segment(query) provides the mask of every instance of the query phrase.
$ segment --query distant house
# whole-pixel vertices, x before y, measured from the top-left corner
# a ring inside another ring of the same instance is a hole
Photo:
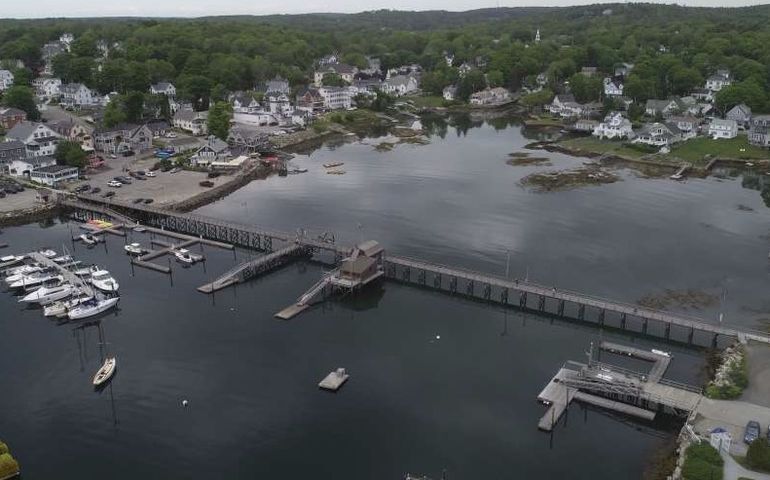
[[[598,124],[592,132],[593,135],[600,138],[613,139],[633,138],[634,134],[631,122],[619,112],[610,112],[599,125]]]
[[[314,112],[323,109],[324,103],[324,98],[323,98],[317,88],[307,87],[297,93],[296,100],[296,104],[297,108],[311,112]]]
[[[718,92],[723,88],[732,84],[731,74],[729,70],[721,69],[715,73],[707,78],[705,88],[712,92]]]
[[[674,125],[681,131],[683,140],[695,137],[697,134],[700,121],[696,117],[690,116],[674,116],[669,119],[669,123]]]
[[[730,120],[734,120],[738,124],[739,128],[747,128],[750,124],[752,113],[751,108],[742,103],[735,106],[727,112],[724,119]]]
[[[658,122],[644,125],[641,129],[635,132],[635,137],[632,142],[651,146],[660,147],[669,146],[682,140],[681,133],[675,125],[668,123],[666,124]]]
[[[330,87],[324,86],[317,89],[323,100],[323,104],[324,108],[332,110],[349,108],[352,106],[350,93],[347,88],[341,87]]]
[[[8,89],[13,86],[14,80],[14,75],[8,70],[0,70],[0,92],[4,91]]]
[[[174,85],[168,82],[160,82],[150,86],[150,92],[153,94],[160,94],[165,95],[170,98],[174,98],[176,95],[176,89]]]
[[[770,147],[770,115],[757,115],[752,118],[748,135],[749,142],[754,145],[764,147]]]
[[[448,101],[454,101],[456,97],[457,93],[457,87],[453,85],[451,85],[444,88],[442,94],[444,99]]]
[[[645,105],[645,113],[652,117],[660,115],[664,116],[669,116],[679,111],[679,106],[675,99],[660,100],[654,99],[648,99]]]
[[[355,74],[358,73],[358,69],[354,66],[338,63],[332,63],[324,66],[315,71],[314,76],[314,83],[319,86],[323,85],[323,77],[328,74],[333,74],[338,76],[348,83],[352,83],[354,79]]]
[[[196,112],[191,109],[180,109],[174,114],[173,121],[173,126],[186,131],[197,136],[207,134],[207,123],[208,111]]]
[[[382,82],[377,78],[372,79],[356,79],[348,88],[352,96],[360,95],[373,96],[379,91],[382,90]]]
[[[691,96],[701,101],[706,102],[713,102],[714,98],[714,92],[708,89],[704,88],[698,88],[691,91]]]
[[[396,75],[386,80],[383,84],[382,89],[387,93],[398,96],[402,96],[417,91],[420,85],[417,77],[413,75]]]
[[[77,180],[79,176],[79,171],[77,167],[62,165],[49,165],[34,169],[29,174],[30,180],[43,184],[51,186],[55,186],[62,182],[72,180]]]
[[[112,154],[116,154],[129,151],[139,152],[147,150],[151,148],[153,135],[151,130],[146,125],[124,124],[120,124],[109,128],[105,127],[98,128],[94,132],[94,148],[98,151]]]
[[[228,136],[227,142],[231,147],[243,149],[250,151],[259,151],[264,150],[269,147],[269,141],[267,135],[257,130],[240,125],[236,125],[230,129]]]
[[[19,158],[12,161],[9,166],[9,174],[15,176],[26,177],[29,179],[31,172],[40,168],[56,165],[56,161],[54,157],[50,156],[27,156],[25,157]]]
[[[490,88],[471,94],[469,101],[472,105],[488,105],[501,104],[510,101],[510,93],[507,89],[500,87]]]
[[[572,104],[576,103],[573,94],[557,94],[549,105],[546,107],[549,112],[556,115],[560,115],[566,104]]]
[[[16,108],[10,107],[0,107],[0,128],[5,130],[9,130],[14,127],[18,123],[26,121],[27,115],[25,111]]]
[[[290,92],[290,88],[289,81],[282,77],[278,75],[272,79],[265,82],[265,92],[273,92],[288,95]]]
[[[64,84],[59,87],[59,91],[61,96],[61,102],[69,106],[81,107],[86,106],[91,106],[99,103],[98,96],[94,95],[93,91],[81,83],[70,83],[68,84]]]
[[[582,67],[582,68],[580,73],[585,76],[590,77],[591,77],[595,76],[598,72],[598,71],[597,67],[591,66]]]
[[[536,76],[536,82],[539,87],[545,87],[548,83],[548,77],[546,73],[541,73]]]
[[[160,119],[156,119],[148,121],[145,125],[152,133],[153,137],[161,137],[166,135],[171,129],[170,125],[166,120]]]
[[[26,159],[27,157],[26,147],[24,143],[17,140],[8,140],[0,143],[0,174],[10,174],[11,167],[14,162]]]
[[[20,141],[25,144],[27,153],[29,157],[42,156],[51,156],[55,153],[56,146],[62,137],[46,125],[42,123],[24,121],[18,123],[11,129],[6,134],[7,139]]]
[[[622,96],[623,94],[624,86],[622,82],[616,79],[609,77],[604,78],[604,95],[610,97]]]
[[[62,83],[60,79],[51,77],[40,77],[33,80],[33,85],[36,95],[41,98],[50,99],[59,95],[60,93],[60,87]]]
[[[291,124],[301,127],[306,127],[310,122],[312,118],[312,113],[305,110],[295,109],[290,113],[291,120]]]
[[[713,119],[711,122],[708,129],[708,135],[715,139],[728,139],[735,138],[738,133],[738,123],[734,120]]]
[[[572,130],[576,132],[587,133],[592,134],[598,126],[599,126],[600,122],[590,119],[579,119],[572,125]]]
[[[173,150],[173,153],[181,153],[196,150],[200,147],[201,143],[199,139],[187,136],[183,136],[169,139],[165,142],[165,147]]]
[[[236,92],[230,95],[230,101],[234,112],[239,113],[252,113],[261,109],[261,104],[256,99],[252,93],[246,92]]]
[[[473,70],[473,66],[467,62],[463,62],[458,68],[458,73],[461,78],[466,76],[469,72]]]
[[[47,125],[53,130],[64,138],[73,141],[78,142],[84,150],[93,150],[94,148],[92,134],[94,129],[90,126],[81,121],[76,121],[72,118],[55,122],[49,122]]]
[[[288,115],[293,109],[290,103],[290,99],[285,93],[277,92],[268,92],[265,97],[264,101],[270,113],[278,115]]]
[[[225,142],[210,134],[207,138],[205,142],[196,152],[191,158],[191,164],[195,166],[207,166],[214,162],[228,160],[231,156],[230,146]]]

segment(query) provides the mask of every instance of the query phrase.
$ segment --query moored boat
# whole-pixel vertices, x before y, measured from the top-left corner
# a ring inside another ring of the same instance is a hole
[[[53,302],[67,297],[73,294],[77,290],[71,284],[63,284],[61,285],[48,287],[44,286],[25,296],[18,302],[33,303],[38,303],[42,305],[46,305]]]
[[[190,264],[194,264],[195,260],[187,249],[179,249],[174,252],[174,254],[177,260],[183,263]]]
[[[127,245],[126,246],[125,244],[124,249],[128,254],[133,255],[141,255],[145,253],[145,249],[143,249],[139,243],[132,243]]]
[[[92,267],[90,282],[92,285],[100,290],[107,292],[117,292],[119,285],[117,281],[108,271],[95,266],[96,267]]]
[[[108,310],[116,305],[120,298],[116,296],[117,297],[99,298],[93,298],[81,303],[70,310],[67,315],[69,319],[74,320],[86,318],[93,316]]]
[[[71,309],[80,304],[93,298],[89,296],[80,296],[67,300],[62,300],[51,303],[44,307],[43,312],[43,316],[52,316],[59,317],[66,316]]]
[[[5,282],[10,285],[10,284],[22,279],[26,276],[46,271],[54,271],[52,270],[48,270],[44,267],[40,266],[29,265],[24,268],[17,270],[13,273],[8,275],[5,279]]]
[[[78,237],[84,244],[89,245],[94,245],[100,241],[100,238],[91,234],[87,233],[86,234],[82,234]]]
[[[116,357],[107,357],[100,369],[96,373],[94,377],[92,382],[94,386],[98,386],[106,382],[111,378],[114,373],[116,366]]]
[[[74,261],[73,257],[70,255],[64,255],[53,258],[53,261],[58,264],[68,264]]]
[[[40,273],[21,277],[21,279],[9,284],[9,288],[28,288],[37,286],[50,281],[62,281],[64,277],[51,273]]]
[[[323,164],[323,167],[327,168],[331,168],[338,167],[344,165],[344,162],[335,162],[333,163],[327,163]]]
[[[20,263],[24,260],[24,256],[11,255],[7,256],[0,257],[0,269],[10,267],[16,265]]]
[[[51,249],[44,249],[39,251],[38,252],[38,253],[45,257],[50,259],[55,257],[58,255],[57,252]]]

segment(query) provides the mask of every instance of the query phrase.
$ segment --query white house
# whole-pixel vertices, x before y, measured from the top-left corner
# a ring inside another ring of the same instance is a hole
[[[453,85],[451,85],[444,88],[442,94],[443,92],[443,98],[448,101],[454,101],[456,97],[457,93],[457,87]]]
[[[0,70],[0,91],[4,91],[13,86],[14,80],[14,75],[8,70]]]
[[[68,52],[70,49],[70,45],[74,42],[75,38],[73,34],[65,32],[66,33],[61,34],[59,38],[59,42],[63,44],[67,50]]]
[[[160,82],[150,86],[150,92],[153,94],[160,94],[165,95],[170,98],[174,98],[176,95],[176,90],[174,85],[168,82]]]
[[[723,88],[732,84],[731,74],[729,70],[721,69],[712,75],[707,78],[705,88],[712,92],[718,92]]]
[[[233,107],[233,111],[236,113],[253,113],[261,110],[261,104],[255,99],[253,95],[246,92],[236,92],[230,96],[230,100]]]
[[[8,131],[6,137],[11,140],[17,140],[25,144],[28,156],[51,156],[55,153],[56,146],[62,137],[56,132],[44,124],[40,123],[24,121],[16,124],[13,128]]]
[[[329,87],[325,86],[319,88],[318,91],[324,101],[324,107],[328,109],[346,109],[350,108],[352,103],[350,93],[348,89],[343,87]]]
[[[29,179],[52,187],[61,182],[71,180],[77,180],[79,176],[78,169],[79,168],[70,166],[53,164],[53,165],[42,166],[34,169],[29,172]]]
[[[258,126],[279,125],[282,117],[276,115],[265,111],[253,111],[255,112],[241,113],[238,112],[233,114],[233,121],[237,124],[253,126]]]
[[[710,124],[708,131],[709,136],[715,139],[728,139],[735,138],[738,133],[738,123],[734,120],[713,119]]]
[[[50,99],[59,95],[62,83],[59,78],[49,77],[39,77],[34,80],[33,83],[38,97]]]
[[[501,104],[510,101],[510,92],[504,88],[500,87],[488,88],[482,91],[473,93],[469,99],[470,104],[475,105],[482,105]]]
[[[559,94],[554,97],[551,103],[546,107],[549,112],[556,115],[560,115],[566,104],[571,103],[575,103],[575,97],[571,94]]]
[[[619,112],[610,112],[598,126],[593,131],[593,135],[601,138],[614,139],[633,138],[634,134],[633,132],[632,123]]]
[[[690,116],[674,116],[669,119],[669,123],[675,125],[680,130],[683,140],[687,140],[696,136],[698,131],[699,121],[696,117]]]
[[[401,96],[414,92],[419,89],[419,81],[415,75],[397,75],[388,79],[384,82],[382,87],[385,92],[392,95]]]
[[[642,127],[639,131],[635,132],[635,136],[633,143],[643,144],[658,147],[670,146],[672,144],[682,140],[680,132],[676,126],[672,124],[665,124],[657,123],[648,124]]]
[[[610,77],[606,77],[604,80],[604,96],[622,96],[623,94],[624,87],[623,83]]]
[[[314,83],[317,85],[322,85],[324,75],[329,74],[334,74],[340,76],[346,83],[352,83],[355,75],[358,71],[357,67],[339,63],[332,63],[334,64],[329,64],[314,72]]]
[[[173,121],[173,126],[179,128],[195,135],[205,135],[207,132],[207,123],[208,111],[196,112],[191,109],[180,109],[174,114]]]
[[[264,100],[270,113],[277,115],[290,115],[293,109],[290,103],[290,99],[286,94],[278,92],[268,92]]]
[[[15,176],[22,176],[29,177],[32,172],[37,169],[56,165],[56,161],[54,157],[50,156],[26,156],[28,157],[15,159],[9,164],[9,174]]]
[[[71,106],[78,106],[78,107],[94,105],[100,103],[101,98],[90,89],[81,83],[71,83],[67,84],[62,84],[59,88],[62,103]]]

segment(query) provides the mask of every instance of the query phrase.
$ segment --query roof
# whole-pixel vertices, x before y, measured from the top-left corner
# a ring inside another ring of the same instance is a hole
[[[750,107],[742,103],[737,105],[736,105],[726,113],[728,116],[732,114],[740,114],[744,116],[750,116],[752,112]]]
[[[0,158],[0,162],[7,162],[22,159],[27,156],[25,144],[17,140],[8,140],[10,141],[0,142],[0,150],[3,154]]]
[[[151,85],[151,89],[158,91],[165,91],[169,89],[169,88],[173,88],[173,84],[172,84],[168,82],[159,82],[159,83]]]
[[[121,123],[111,127],[107,127],[101,126],[95,130],[94,134],[104,134],[116,132],[122,132],[126,131],[131,132],[138,128],[138,125],[134,124],[126,123]]]
[[[38,166],[42,164],[46,164],[55,163],[55,159],[49,156],[33,156],[31,157],[27,157],[21,160],[33,166],[33,167]]]
[[[576,101],[574,95],[572,94],[562,93],[564,94],[559,94],[555,96],[554,101],[558,100],[561,103],[575,103]]]
[[[385,81],[386,84],[393,86],[408,85],[409,82],[415,78],[409,75],[396,75]]]
[[[675,103],[675,101],[671,99],[663,100],[653,99],[649,99],[646,103],[646,109],[652,109],[661,111],[667,107],[672,103]]]
[[[201,148],[210,148],[216,153],[220,153],[225,151],[229,148],[228,144],[215,136],[209,135],[205,143]]]
[[[193,110],[183,109],[179,109],[174,115],[174,119],[183,120],[193,120],[197,118],[205,118],[209,115],[207,111],[203,111],[197,112]]]
[[[373,240],[369,240],[361,243],[356,247],[365,255],[371,257],[380,253],[384,250],[377,241]]]
[[[79,169],[76,167],[64,165],[48,165],[50,166],[41,167],[36,170],[36,172],[49,173],[57,173],[65,171],[69,171],[74,170],[76,173]],[[51,157],[45,157],[49,159]]]
[[[88,88],[84,85],[80,83],[70,83],[66,84],[63,84],[59,87],[60,93],[64,94],[67,93],[71,93],[73,94],[77,92],[81,87],[86,89]]]
[[[355,67],[346,64],[338,63],[331,63],[333,64],[328,64],[324,66],[325,67],[319,71],[324,72],[328,72],[332,71],[338,74],[351,74],[355,73],[356,69]]]
[[[369,269],[372,265],[376,263],[375,259],[365,256],[359,256],[354,259],[343,260],[340,269],[343,274],[347,273],[348,274],[359,275],[363,273]]]
[[[711,127],[731,128],[731,129],[736,128],[737,130],[737,123],[735,120],[715,119],[711,121],[710,126]]]
[[[24,140],[31,136],[34,131],[42,124],[37,122],[23,121],[18,123],[12,128],[7,132],[6,137],[12,139]]]
[[[26,112],[22,110],[12,107],[0,107],[0,116],[17,116],[22,115],[26,117]]]

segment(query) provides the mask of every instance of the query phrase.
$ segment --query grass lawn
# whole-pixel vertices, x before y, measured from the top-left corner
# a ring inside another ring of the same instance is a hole
[[[584,136],[565,140],[558,142],[562,145],[568,148],[580,149],[586,151],[594,152],[602,154],[606,153],[628,158],[637,159],[647,154],[631,148],[625,147],[622,141],[601,140],[592,136]]]
[[[443,97],[439,96],[414,96],[407,99],[412,102],[416,107],[433,107],[433,108],[445,106],[445,101]]]
[[[770,151],[749,144],[746,135],[740,135],[733,139],[721,139],[717,140],[701,137],[689,140],[681,144],[675,146],[672,150],[670,156],[694,163],[704,163],[704,156],[708,154],[714,157],[751,160],[764,159],[770,159]]]

